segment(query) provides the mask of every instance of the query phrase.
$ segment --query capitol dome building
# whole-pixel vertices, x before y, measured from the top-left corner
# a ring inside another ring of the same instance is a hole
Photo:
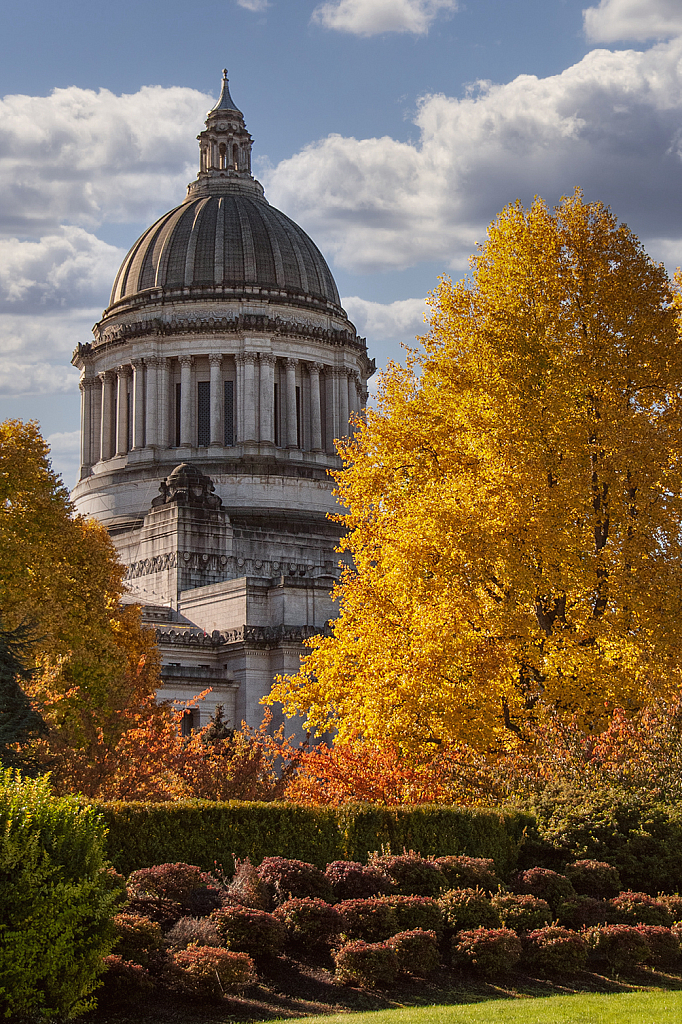
[[[251,174],[251,137],[231,96],[225,71],[221,95],[199,136],[200,170],[184,201],[153,224],[130,249],[114,281],[110,303],[93,330],[94,342],[78,346],[72,361],[81,371],[81,472],[72,496],[78,511],[105,524],[127,569],[128,598],[142,604],[145,621],[156,625],[166,698],[186,701],[210,686],[210,696],[197,703],[188,720],[194,728],[205,723],[220,703],[231,725],[259,725],[264,711],[260,703],[277,673],[297,671],[304,639],[324,630],[335,609],[329,594],[339,573],[337,547],[341,526],[327,517],[338,510],[327,471],[340,465],[333,440],[348,434],[350,417],[365,406],[368,379],[376,368],[340,303],[336,283],[322,254],[301,227],[267,203],[262,186]]]

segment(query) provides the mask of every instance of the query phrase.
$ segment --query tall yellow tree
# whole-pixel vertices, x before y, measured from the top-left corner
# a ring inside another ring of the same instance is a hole
[[[528,211],[517,202],[498,215],[472,260],[471,277],[455,284],[444,279],[431,298],[431,330],[405,369],[393,364],[383,375],[377,407],[339,449],[345,465],[336,478],[354,564],[340,586],[340,615],[329,638],[316,638],[298,676],[282,678],[271,696],[319,730],[335,725],[342,739],[355,735],[421,752],[458,739],[488,750],[512,733],[528,737],[544,707],[578,715],[583,725],[595,729],[615,705],[635,710],[650,697],[679,688],[682,657],[682,343],[679,337],[679,302],[663,268],[646,255],[636,237],[600,203],[586,203],[578,190],[552,211],[538,198]]]

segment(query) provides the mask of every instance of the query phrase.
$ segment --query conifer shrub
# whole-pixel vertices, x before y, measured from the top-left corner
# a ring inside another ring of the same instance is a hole
[[[659,902],[666,906],[672,918],[673,922],[678,922],[682,921],[682,896],[678,894],[667,895],[665,894],[659,894],[658,899]]]
[[[435,931],[417,928],[400,932],[390,938],[387,943],[395,953],[398,972],[420,978],[425,978],[437,969],[440,961],[437,936]]]
[[[650,956],[650,948],[645,936],[634,926],[622,924],[614,924],[591,928],[587,935],[590,959],[601,965],[605,966],[613,973],[625,972],[646,963]]]
[[[529,931],[541,928],[552,921],[552,913],[549,904],[545,901],[529,894],[499,893],[491,898],[491,905],[498,914],[502,925],[515,931]]]
[[[479,928],[497,928],[500,924],[500,918],[498,912],[493,906],[490,898],[482,889],[466,888],[449,890],[443,893],[437,901],[446,927],[452,931],[469,930]]]
[[[535,867],[528,870],[521,872],[514,877],[512,887],[517,893],[529,894],[546,901],[555,914],[560,904],[575,896],[576,892],[572,884],[566,876],[547,868]]]
[[[615,867],[607,863],[594,860],[587,859],[576,861],[566,866],[565,875],[571,883],[576,893],[599,899],[607,900],[617,895],[621,891],[622,886],[619,874]]]
[[[649,957],[647,962],[653,967],[663,970],[677,970],[680,965],[680,941],[677,935],[669,928],[656,925],[641,924],[637,926],[637,930],[646,940],[649,950]]]
[[[304,897],[289,900],[282,904],[275,910],[274,915],[285,927],[287,939],[295,946],[304,946],[313,950],[317,947],[328,947],[335,941],[342,929],[343,919],[337,908],[315,897]]]
[[[551,973],[572,974],[579,972],[585,967],[587,960],[587,942],[584,935],[557,925],[550,925],[530,932],[524,938],[524,949],[525,957],[531,967]]]
[[[391,896],[383,898],[394,910],[399,931],[411,931],[417,929],[428,931],[434,931],[438,936],[442,935],[444,928],[443,913],[437,901],[433,898],[420,896]]]
[[[165,936],[165,944],[172,949],[184,949],[191,945],[202,946],[221,946],[221,939],[214,921],[206,917],[185,916],[178,920]]]
[[[396,886],[390,877],[377,867],[371,865],[364,865],[355,861],[346,861],[338,860],[327,865],[325,875],[332,887],[334,899],[338,901],[367,898],[375,896],[391,894],[396,891]]]
[[[388,938],[400,930],[398,924],[395,910],[386,898],[374,897],[373,898],[343,901],[335,906],[341,916],[342,922],[342,934],[350,940],[363,940],[364,942],[375,943]]]
[[[473,930],[461,931],[452,938],[452,961],[454,967],[470,967],[485,975],[504,974],[514,969],[522,956],[522,947],[520,939],[514,931],[505,927],[493,929],[480,927]]]
[[[609,901],[612,911],[612,919],[615,923],[630,924],[634,925],[641,924],[656,925],[668,927],[674,922],[669,909],[664,903],[645,893],[640,893],[629,891],[624,891]]]
[[[141,965],[125,959],[119,954],[110,954],[103,959],[104,972],[101,987],[97,990],[98,1002],[101,1006],[114,1007],[134,1005],[141,998],[148,996],[154,988],[154,982],[148,970]]]
[[[496,871],[494,859],[488,858],[478,858],[463,856],[445,856],[435,858],[434,862],[444,876],[447,888],[479,888],[489,893],[495,893],[503,884]]]
[[[279,954],[285,942],[285,930],[283,924],[271,913],[241,906],[226,906],[211,915],[210,919],[215,925],[222,944],[232,950],[248,953],[254,956],[267,956]]]
[[[238,993],[256,980],[253,961],[246,953],[215,947],[192,946],[174,953],[172,959],[172,986],[177,991],[194,999],[219,1000],[229,993]]]
[[[576,895],[558,905],[556,914],[559,923],[567,928],[578,931],[582,928],[606,924],[611,922],[612,910],[610,902],[583,895]]]
[[[163,937],[161,929],[158,923],[141,914],[126,912],[122,912],[114,916],[113,921],[116,938],[115,951],[123,960],[144,966],[148,966],[150,955],[161,948],[163,943]]]
[[[323,872],[313,864],[298,860],[281,857],[266,857],[257,868],[258,875],[267,890],[271,906],[275,906],[294,898],[314,897],[331,904],[333,898],[333,891],[330,883]]]
[[[382,871],[391,878],[396,887],[398,894],[407,895],[437,896],[446,886],[446,881],[438,866],[433,859],[425,858],[413,851],[407,851],[401,855],[373,854],[370,860],[370,864]]]
[[[395,979],[398,969],[396,952],[388,943],[380,942],[369,943],[362,940],[357,940],[345,944],[333,952],[336,979],[343,984],[354,984],[369,988],[391,984]]]

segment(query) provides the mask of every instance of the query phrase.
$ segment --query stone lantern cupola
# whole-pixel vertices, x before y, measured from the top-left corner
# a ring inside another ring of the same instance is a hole
[[[225,185],[231,181],[252,184],[262,195],[262,188],[251,175],[251,158],[252,138],[246,128],[242,112],[237,108],[230,94],[226,68],[224,69],[221,94],[217,104],[207,114],[205,129],[197,137],[200,148],[200,168],[197,180],[188,187],[188,195],[194,197],[218,191],[225,191]]]

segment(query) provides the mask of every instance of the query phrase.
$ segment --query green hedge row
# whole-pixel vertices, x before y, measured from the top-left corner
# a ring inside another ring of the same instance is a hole
[[[397,853],[409,848],[425,855],[442,856],[452,854],[494,858],[498,872],[505,878],[515,869],[525,832],[536,824],[532,815],[514,810],[488,811],[458,807],[422,806],[411,808],[385,808],[362,804],[318,808],[282,803],[192,801],[163,804],[124,802],[97,804],[108,829],[108,856],[116,868],[126,875],[135,869],[161,863],[184,861],[211,870],[217,862],[227,873],[232,870],[234,857],[249,858],[257,864],[265,857],[277,855],[311,862],[321,867],[338,858],[366,862],[368,854],[383,847]]]

